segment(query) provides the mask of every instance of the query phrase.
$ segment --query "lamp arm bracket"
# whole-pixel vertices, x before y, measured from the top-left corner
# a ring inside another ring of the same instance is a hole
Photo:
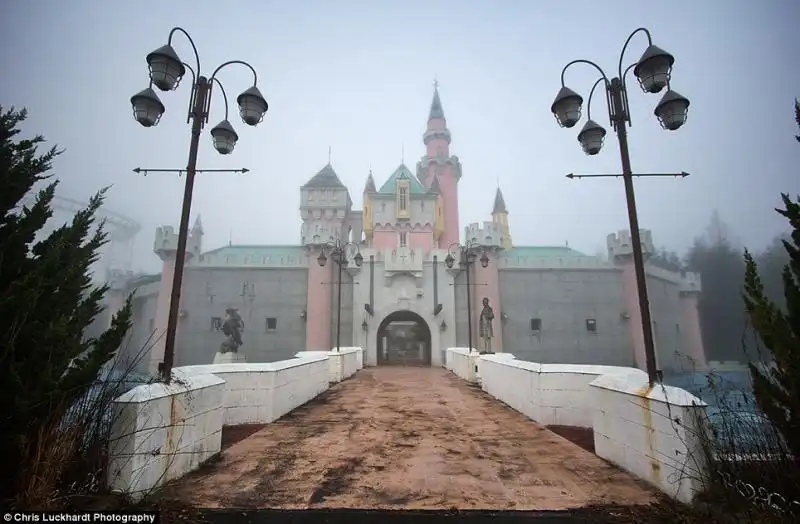
[[[630,34],[624,44],[619,58],[618,65],[618,73],[620,78],[624,80],[624,76],[622,66],[624,60],[624,56],[628,46],[633,37],[640,32],[644,32],[646,34],[648,41],[648,48],[652,43],[652,38],[650,33],[648,29],[644,27],[639,27]],[[625,72],[627,73],[627,69]]]
[[[219,71],[226,67],[230,65],[237,64],[243,65],[249,69],[253,73],[254,79],[253,84],[257,87],[257,74],[254,68],[248,63],[244,61],[238,60],[230,60],[218,66],[214,71],[211,76],[212,80],[214,80]]]
[[[172,41],[173,37],[176,32],[181,32],[188,40],[193,50],[195,56],[196,62],[196,74],[200,76],[201,69],[199,55],[197,48],[193,40],[189,34],[186,30],[178,26],[176,26],[170,31],[168,39],[168,45],[172,45]]]
[[[610,83],[607,76],[601,67],[594,62],[589,60],[583,59],[576,59],[566,64],[562,70],[561,75],[561,84],[563,88],[565,85],[564,79],[566,70],[570,67],[575,64],[582,63],[590,65],[594,67],[599,72],[603,79],[605,79],[607,86]]]

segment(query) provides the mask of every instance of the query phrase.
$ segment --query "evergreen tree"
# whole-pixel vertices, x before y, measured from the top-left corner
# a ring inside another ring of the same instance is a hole
[[[750,369],[756,401],[763,412],[783,438],[794,457],[800,457],[800,196],[797,202],[792,201],[787,194],[781,194],[785,208],[775,210],[787,219],[792,229],[790,239],[782,242],[790,260],[783,270],[784,309],[770,299],[761,280],[756,262],[750,252],[745,252],[746,270],[743,296],[747,315],[751,325],[770,354],[771,360],[766,366],[761,367],[750,364]],[[795,100],[795,117],[800,128],[800,104]]]
[[[3,458],[2,468],[10,479],[0,487],[0,501],[16,500],[19,505],[40,504],[47,490],[55,490],[78,450],[66,452],[56,439],[66,433],[65,415],[96,381],[100,370],[115,354],[130,326],[131,316],[131,298],[113,319],[110,328],[96,338],[84,338],[84,331],[101,310],[106,286],[92,287],[89,267],[99,258],[98,249],[107,241],[102,224],[92,233],[95,212],[102,205],[105,189],[95,195],[86,208],[76,213],[70,222],[58,228],[47,237],[37,241],[36,236],[52,215],[51,205],[58,182],[51,182],[38,192],[34,203],[29,207],[21,205],[23,198],[39,183],[51,178],[48,173],[60,150],[53,148],[40,155],[37,148],[45,141],[40,135],[30,139],[20,139],[18,125],[26,119],[26,111],[5,110],[0,106],[0,407],[0,454]]]

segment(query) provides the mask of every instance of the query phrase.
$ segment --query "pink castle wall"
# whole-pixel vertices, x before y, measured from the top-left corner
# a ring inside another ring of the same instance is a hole
[[[336,286],[332,286],[332,268],[335,264],[330,259],[325,266],[320,266],[315,259],[319,256],[319,250],[310,252],[308,267],[308,286],[306,328],[306,350],[331,350],[332,289]]]
[[[492,350],[496,352],[502,352],[503,348],[500,292],[499,291],[499,274],[497,256],[495,252],[486,252],[490,259],[489,265],[484,269],[478,260],[474,266],[474,283],[479,284],[471,290],[473,297],[475,322],[476,337],[479,332],[479,324],[480,314],[483,307],[482,301],[484,297],[488,298],[494,313]],[[475,338],[475,344],[482,350],[481,341]]]
[[[407,243],[409,247],[423,249],[427,251],[433,248],[433,231],[412,231],[408,233]]]
[[[372,244],[375,249],[390,249],[396,247],[398,243],[398,235],[396,231],[392,230],[385,230],[377,231],[377,230],[373,232],[373,237]]]
[[[698,306],[699,294],[695,293],[681,294],[680,303],[682,318],[682,334],[685,351],[692,360],[694,365],[698,371],[706,370],[708,366],[704,349]]]

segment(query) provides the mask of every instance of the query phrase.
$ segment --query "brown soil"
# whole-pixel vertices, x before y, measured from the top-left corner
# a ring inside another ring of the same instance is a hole
[[[221,449],[224,450],[236,443],[250,436],[254,433],[260,430],[266,426],[266,424],[241,424],[243,425],[229,426],[225,426],[222,428],[221,441]]]
[[[594,440],[594,431],[590,428],[585,428],[570,426],[551,425],[546,428],[557,434],[591,453],[595,453]]]
[[[538,510],[576,508],[594,505],[647,505],[656,499],[653,491],[627,474],[509,408],[448,372],[434,368],[378,368],[366,369],[307,404],[223,451],[219,460],[175,482],[164,490],[161,501],[208,508],[346,508]]]

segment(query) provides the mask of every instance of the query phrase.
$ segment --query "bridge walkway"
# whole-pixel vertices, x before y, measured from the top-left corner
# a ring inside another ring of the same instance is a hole
[[[295,509],[328,508],[555,510],[600,505],[645,505],[658,499],[655,493],[633,477],[506,406],[442,368],[377,367],[364,369],[304,406],[225,449],[218,460],[169,485],[160,496],[199,508],[276,508]]]

